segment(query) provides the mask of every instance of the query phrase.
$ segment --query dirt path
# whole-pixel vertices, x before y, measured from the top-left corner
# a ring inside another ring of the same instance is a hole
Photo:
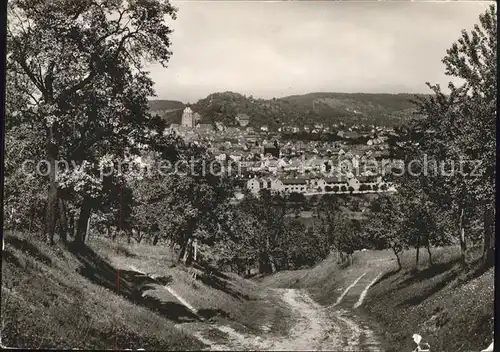
[[[346,309],[346,302],[359,299],[354,308],[361,304],[369,288],[380,275],[366,283],[370,276],[364,273],[352,282],[340,296],[335,304],[327,307],[322,306],[313,300],[305,289],[272,289],[271,292],[288,305],[293,317],[292,327],[286,336],[278,336],[268,333],[273,327],[263,326],[261,336],[252,333],[243,325],[236,330],[234,326],[208,322],[194,322],[177,324],[176,327],[190,333],[208,346],[206,350],[265,350],[269,351],[284,350],[304,351],[308,350],[367,351],[380,351],[379,344],[371,330],[356,317],[354,309]],[[198,311],[167,285],[163,286],[182,304],[196,315]],[[144,275],[155,278],[130,265],[130,269]]]
[[[294,324],[287,336],[273,336],[263,333],[261,337],[250,333],[242,333],[226,325],[194,323],[179,324],[179,328],[187,330],[209,346],[208,350],[308,350],[379,351],[378,344],[371,331],[368,327],[359,324],[350,314],[347,310],[339,309],[332,307],[324,307],[315,302],[305,290],[291,289],[275,289],[274,291],[288,304],[295,317]]]

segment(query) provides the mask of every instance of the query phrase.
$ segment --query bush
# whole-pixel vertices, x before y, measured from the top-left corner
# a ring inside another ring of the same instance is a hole
[[[353,192],[354,190],[355,189],[351,186],[349,186],[348,190],[350,191],[348,192]]]
[[[345,186],[341,186],[340,190],[344,192],[347,191],[347,187]]]

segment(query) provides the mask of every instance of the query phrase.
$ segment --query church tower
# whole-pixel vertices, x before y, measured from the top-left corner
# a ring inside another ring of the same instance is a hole
[[[189,106],[187,106],[184,110],[182,115],[181,126],[188,127],[193,127],[194,125],[193,116],[193,112]]]

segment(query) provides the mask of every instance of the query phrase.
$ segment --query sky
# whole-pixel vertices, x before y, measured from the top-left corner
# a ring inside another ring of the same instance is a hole
[[[171,36],[173,54],[166,69],[154,63],[148,66],[159,99],[167,99],[193,103],[215,92],[232,91],[265,99],[314,92],[415,93],[430,93],[424,82],[447,84],[451,79],[444,75],[444,66],[441,61],[449,47],[459,38],[462,29],[472,29],[479,16],[492,2],[482,1],[457,2],[404,1],[288,1],[279,2],[249,1],[192,1],[170,1],[178,8],[177,19],[167,21],[174,31]]]

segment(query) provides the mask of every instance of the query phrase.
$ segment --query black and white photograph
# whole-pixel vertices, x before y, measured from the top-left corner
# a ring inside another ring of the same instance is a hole
[[[4,85],[2,110],[2,258],[1,263],[0,348],[21,350],[246,351],[494,352],[495,327],[497,68],[497,4],[492,1],[360,0],[280,0],[7,0],[3,3]]]

